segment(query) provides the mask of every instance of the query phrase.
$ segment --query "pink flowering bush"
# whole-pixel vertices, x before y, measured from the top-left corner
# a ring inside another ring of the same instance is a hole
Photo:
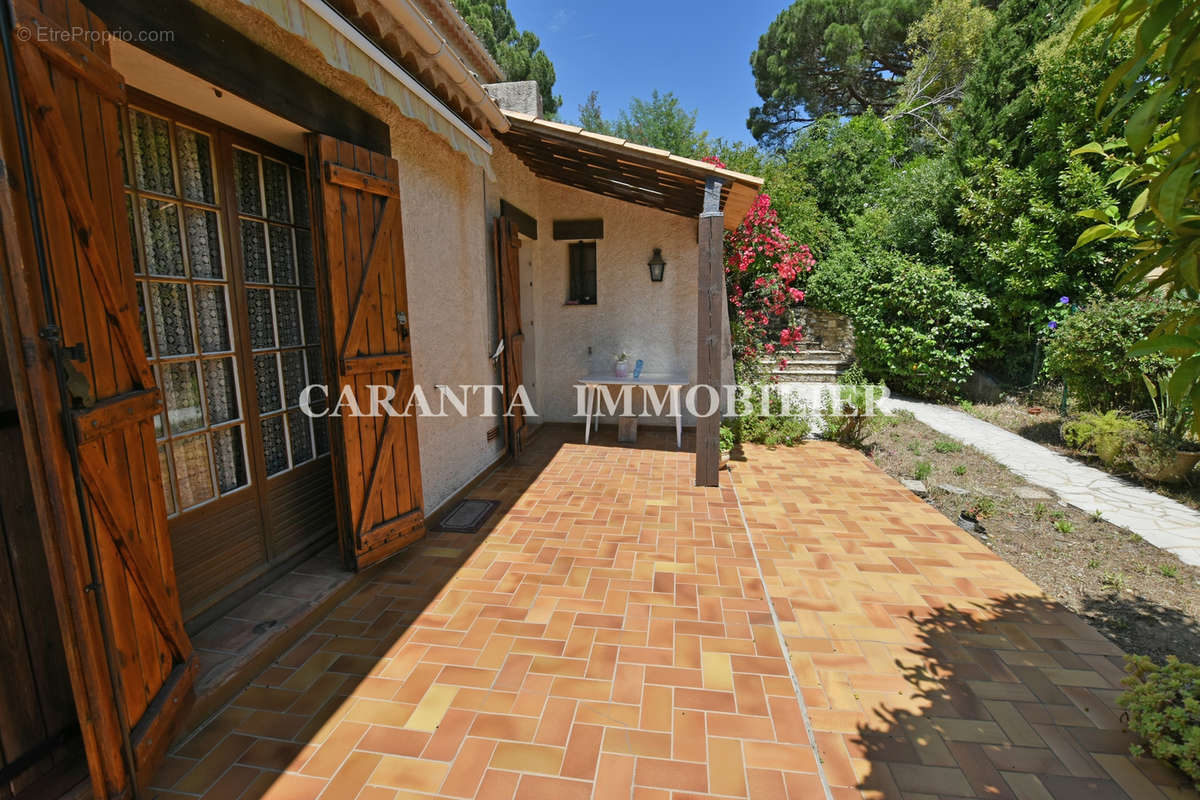
[[[781,230],[777,214],[767,194],[759,194],[738,228],[725,236],[725,268],[735,365],[739,380],[752,380],[758,377],[759,357],[798,345],[804,334],[794,321],[794,310],[804,301],[803,279],[813,268],[815,261],[808,246],[796,242]],[[780,367],[786,367],[786,359],[780,357]]]

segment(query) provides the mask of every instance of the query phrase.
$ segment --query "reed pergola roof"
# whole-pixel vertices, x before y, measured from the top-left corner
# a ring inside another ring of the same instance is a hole
[[[510,126],[508,131],[498,134],[500,139],[533,172],[541,178],[682,216],[698,217],[703,209],[706,181],[715,177],[722,181],[721,204],[726,229],[733,229],[742,220],[763,184],[762,179],[607,135],[505,109]]]

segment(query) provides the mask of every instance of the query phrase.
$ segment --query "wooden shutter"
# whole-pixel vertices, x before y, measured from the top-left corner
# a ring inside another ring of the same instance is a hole
[[[125,796],[134,780],[148,781],[190,700],[196,665],[180,616],[153,419],[161,409],[158,390],[144,351],[133,284],[132,253],[123,190],[119,119],[125,83],[109,64],[103,25],[76,0],[45,1],[38,9],[19,1],[13,47],[24,110],[3,109],[3,154],[10,171],[0,190],[4,228],[3,318],[6,341],[64,646],[95,796]],[[27,123],[38,208],[27,207],[14,116],[19,112]]]
[[[513,404],[513,399],[523,380],[523,346],[524,338],[521,326],[520,297],[520,240],[514,223],[506,217],[497,217],[494,222],[495,248],[496,252],[499,338],[504,344],[501,359],[506,411],[511,408],[511,416],[506,416],[509,450],[515,456],[521,453],[526,422],[521,403]]]
[[[385,156],[323,135],[310,137],[310,165],[316,184],[318,236],[323,242],[319,287],[329,350],[330,397],[333,404],[345,387],[350,387],[363,411],[369,410],[372,385],[393,387],[397,412],[405,409],[414,387],[397,162]],[[348,566],[361,568],[392,554],[425,534],[416,416],[343,416],[331,417],[331,445],[344,557]]]

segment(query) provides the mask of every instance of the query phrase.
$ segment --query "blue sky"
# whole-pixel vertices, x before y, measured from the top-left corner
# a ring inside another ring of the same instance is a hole
[[[631,97],[648,97],[653,89],[676,92],[685,108],[698,110],[698,127],[713,136],[750,141],[745,122],[749,108],[759,103],[748,59],[768,26],[789,0],[747,0],[735,4],[713,0],[602,0],[590,2],[565,2],[561,0],[507,0],[518,26],[536,33],[556,68],[555,92],[564,98],[558,117],[569,122],[577,122],[577,107],[596,89],[605,118],[614,118]]]

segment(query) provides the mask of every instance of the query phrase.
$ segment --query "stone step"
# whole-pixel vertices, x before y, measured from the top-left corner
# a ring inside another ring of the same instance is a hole
[[[764,366],[770,367],[773,371],[794,372],[811,372],[815,373],[840,372],[848,368],[850,364],[843,362],[820,362],[810,363],[788,360],[785,366],[778,361],[764,362]]]
[[[850,366],[846,364],[796,365],[790,362],[787,367],[777,367],[771,370],[771,374],[779,380],[793,382],[832,382]]]
[[[791,373],[776,371],[771,373],[774,378],[779,382],[790,383],[802,383],[809,384],[834,383],[841,372],[819,373]]]
[[[769,356],[761,356],[760,360],[765,363],[776,362],[780,359],[785,359],[789,362],[821,364],[822,363],[840,363],[845,361],[845,357],[839,351],[792,349],[785,350],[779,349]]]

